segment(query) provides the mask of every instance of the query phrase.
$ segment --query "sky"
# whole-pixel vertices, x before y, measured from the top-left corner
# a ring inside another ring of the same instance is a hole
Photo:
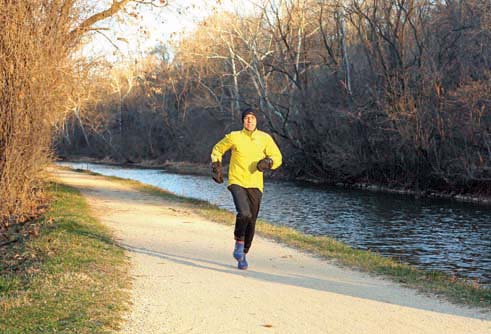
[[[184,33],[188,33],[196,28],[196,24],[215,12],[225,10],[243,14],[252,12],[254,7],[254,0],[224,0],[220,1],[194,0],[169,0],[168,6],[158,8],[146,5],[127,5],[127,10],[131,15],[121,14],[116,17],[97,24],[105,30],[93,34],[91,41],[83,49],[83,54],[89,56],[101,56],[112,62],[135,57],[147,53],[156,46],[160,44],[169,45],[174,41],[178,41],[180,36]]]

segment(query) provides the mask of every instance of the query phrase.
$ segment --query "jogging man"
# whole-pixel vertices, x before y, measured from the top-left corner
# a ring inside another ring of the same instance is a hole
[[[232,149],[228,177],[228,188],[232,195],[237,213],[234,233],[235,243],[233,255],[238,262],[238,268],[244,270],[248,268],[246,255],[250,249],[255,230],[255,225],[260,207],[263,189],[263,171],[278,168],[282,163],[282,154],[271,136],[263,131],[257,130],[256,125],[257,120],[255,110],[248,108],[242,112],[243,129],[239,131],[234,131],[228,134],[214,146],[211,155],[213,179],[218,183],[223,183],[222,167],[221,163],[223,154]]]

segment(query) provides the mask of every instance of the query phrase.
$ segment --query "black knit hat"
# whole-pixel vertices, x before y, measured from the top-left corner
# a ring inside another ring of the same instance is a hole
[[[247,108],[242,111],[242,119],[241,117],[242,121],[243,121],[245,117],[249,114],[251,114],[255,116],[256,118],[256,113],[254,109],[250,108]]]

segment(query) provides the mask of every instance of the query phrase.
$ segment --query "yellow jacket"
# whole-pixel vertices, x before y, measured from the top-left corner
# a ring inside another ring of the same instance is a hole
[[[257,170],[256,163],[267,156],[273,160],[272,170],[278,168],[282,163],[282,156],[280,151],[276,144],[270,135],[257,129],[251,132],[243,128],[241,131],[234,131],[228,134],[214,146],[211,155],[212,162],[222,161],[223,154],[230,149],[232,149],[228,177],[228,185],[235,184],[247,188],[257,188],[263,193],[263,173]]]

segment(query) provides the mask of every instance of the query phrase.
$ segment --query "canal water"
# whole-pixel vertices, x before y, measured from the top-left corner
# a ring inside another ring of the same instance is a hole
[[[355,248],[374,251],[427,270],[440,270],[491,287],[491,208],[440,200],[416,200],[407,196],[351,190],[334,187],[319,187],[289,182],[270,181],[266,179],[263,200],[259,217],[274,224],[288,226],[307,234],[331,236]],[[234,211],[232,199],[224,184],[220,185],[214,183],[210,177],[175,174],[153,169],[124,168],[115,166],[81,163],[60,163],[60,165],[74,168],[87,169],[101,174],[131,179],[156,186],[182,196],[205,200],[227,210]]]

